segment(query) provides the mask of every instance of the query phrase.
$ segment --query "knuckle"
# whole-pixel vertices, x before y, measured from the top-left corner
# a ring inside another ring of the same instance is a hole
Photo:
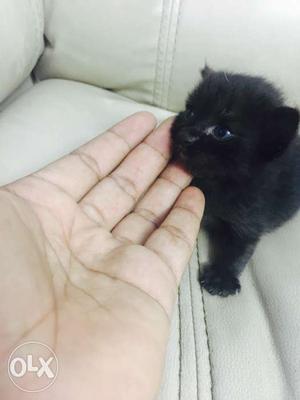
[[[126,139],[120,134],[115,130],[113,129],[111,129],[106,132],[112,136],[116,142],[117,140],[123,147],[124,145],[124,157],[132,148],[132,147]]]
[[[189,239],[184,231],[180,228],[174,225],[170,224],[166,224],[160,227],[163,229],[170,235],[177,240],[178,240],[182,243],[183,243],[187,246],[189,250],[192,250],[192,244],[191,244]]]
[[[136,202],[138,198],[138,191],[136,186],[133,180],[123,176],[115,174],[111,174],[110,177],[115,183],[122,191],[124,193],[133,199],[134,202]]]
[[[98,180],[101,180],[103,177],[100,167],[98,163],[95,158],[90,155],[86,153],[81,150],[77,150],[72,153],[71,154],[78,157],[81,161],[82,163],[86,165],[89,170],[91,171],[97,176]]]
[[[154,212],[149,209],[143,208],[139,208],[134,211],[134,212],[148,222],[152,224],[157,228],[160,222],[160,218]]]
[[[101,226],[105,226],[106,224],[106,220],[102,211],[94,204],[90,202],[84,202],[81,204],[81,208],[82,210],[88,217],[90,219],[94,222]]]

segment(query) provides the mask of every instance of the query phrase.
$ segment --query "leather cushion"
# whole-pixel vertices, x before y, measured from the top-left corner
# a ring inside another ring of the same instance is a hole
[[[291,105],[300,103],[300,54],[299,49],[300,27],[300,2],[293,0],[255,0],[240,2],[229,0],[218,1],[190,0],[132,0],[128,1],[110,0],[46,0],[46,19],[45,34],[48,40],[47,46],[36,71],[39,79],[54,78],[63,78],[86,82],[101,87],[111,89],[125,96],[170,110],[179,111],[183,107],[186,96],[200,78],[200,70],[206,62],[216,69],[226,69],[235,71],[266,76],[283,88]]]
[[[80,146],[126,116],[141,110],[151,110],[159,119],[164,119],[172,113],[157,108],[138,103],[108,91],[88,85],[76,82],[60,80],[47,80],[36,85],[24,93],[0,113],[0,185],[4,184],[35,171]]]
[[[28,77],[36,63],[43,49],[43,37],[44,25],[43,2],[39,0],[0,0],[0,13],[1,17],[0,30],[0,53],[1,57],[0,64],[0,75],[1,79],[0,92],[0,102],[13,91]]]

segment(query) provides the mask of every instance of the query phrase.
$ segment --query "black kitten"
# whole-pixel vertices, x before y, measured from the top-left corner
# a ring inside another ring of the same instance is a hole
[[[206,209],[202,225],[208,234],[211,246],[210,262],[199,277],[201,284],[212,294],[226,296],[241,291],[238,277],[251,257],[261,235],[278,227],[293,216],[300,206],[300,139],[297,135],[299,120],[299,110],[285,106],[280,92],[271,84],[262,78],[222,72],[215,72],[206,67],[202,72],[203,80],[188,97],[186,104],[186,110],[177,116],[172,127],[173,153],[194,176],[193,184],[201,188],[206,198]]]

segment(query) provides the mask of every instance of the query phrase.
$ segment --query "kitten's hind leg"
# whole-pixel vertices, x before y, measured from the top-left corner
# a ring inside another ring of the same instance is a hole
[[[250,238],[245,235],[241,236],[234,232],[229,224],[223,222],[219,222],[207,228],[210,243],[210,259],[209,263],[205,265],[203,271],[199,273],[199,281],[204,288],[211,294],[225,297],[239,292],[241,288],[238,277],[245,267],[252,255],[254,251],[258,238]]]

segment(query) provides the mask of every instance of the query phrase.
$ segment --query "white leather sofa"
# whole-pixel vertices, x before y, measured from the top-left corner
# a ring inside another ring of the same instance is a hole
[[[39,168],[77,147],[127,115],[139,110],[151,110],[160,120],[182,108],[187,94],[199,77],[199,70],[207,60],[212,67],[265,75],[282,87],[291,105],[300,105],[300,2],[296,0],[222,0],[45,0],[0,0],[0,184],[4,184]],[[242,292],[237,296],[224,299],[212,296],[200,290],[196,277],[199,261],[206,257],[205,238],[200,235],[197,247],[181,285],[171,336],[160,400],[300,400],[300,215],[292,221],[263,239],[242,278]]]

